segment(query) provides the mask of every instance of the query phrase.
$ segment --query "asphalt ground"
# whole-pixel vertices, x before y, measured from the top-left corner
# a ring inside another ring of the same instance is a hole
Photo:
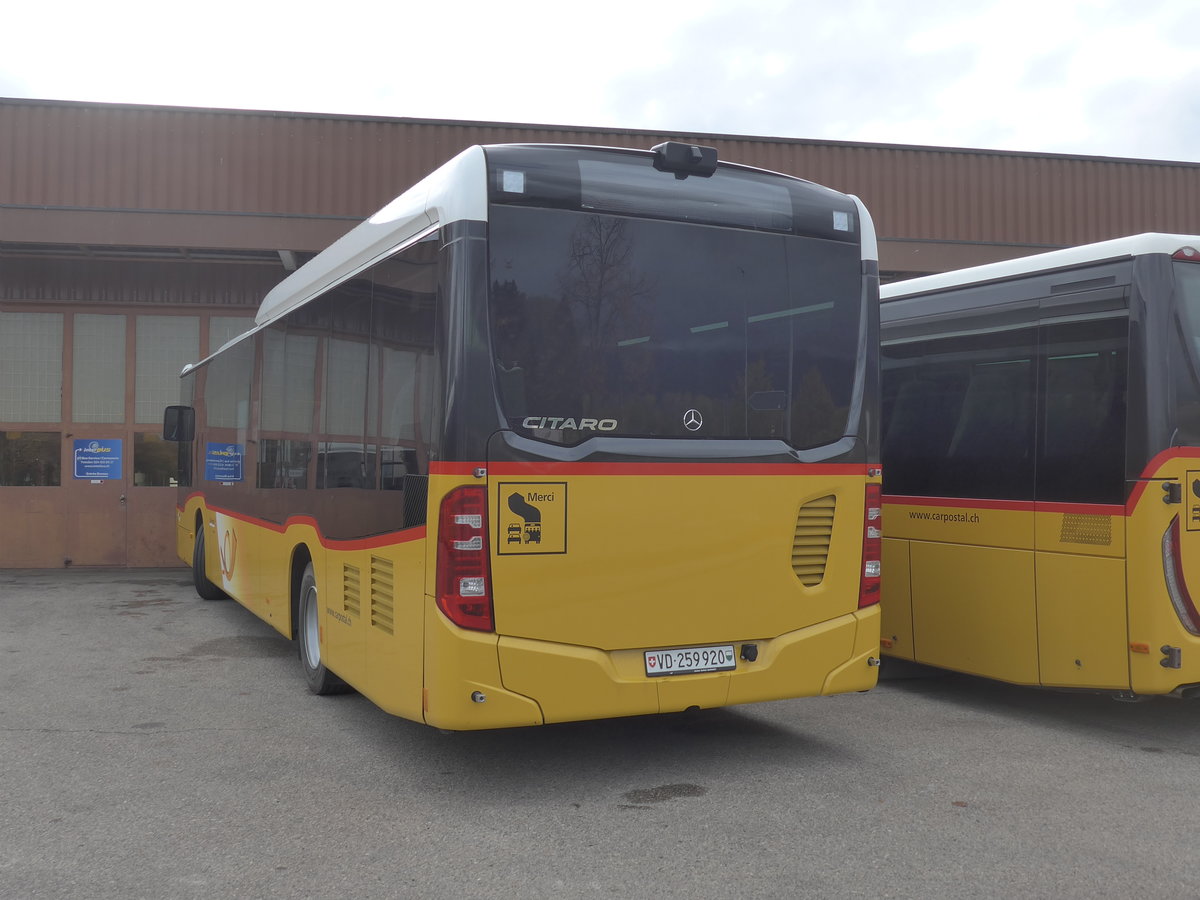
[[[947,674],[912,676],[885,665],[883,682],[874,692],[674,715],[478,733],[447,734],[388,716],[355,694],[321,699],[306,692],[292,645],[237,604],[196,599],[187,570],[0,571],[0,898],[263,898],[512,897],[516,898],[987,897],[1199,897],[1200,706],[1164,698],[1130,705],[1099,696],[1043,692]]]

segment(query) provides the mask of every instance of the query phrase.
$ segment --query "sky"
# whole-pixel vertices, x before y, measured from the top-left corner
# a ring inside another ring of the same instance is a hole
[[[1200,162],[1200,23],[1193,0],[735,0],[544,2],[540,0],[386,0],[174,3],[16,0],[5,11],[6,46],[0,57],[0,97],[50,99],[637,129],[671,133],[739,135],[972,148]]]

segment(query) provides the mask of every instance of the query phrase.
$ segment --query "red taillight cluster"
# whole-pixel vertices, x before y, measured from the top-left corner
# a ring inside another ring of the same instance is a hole
[[[859,608],[867,607],[879,602],[881,593],[881,552],[882,544],[881,524],[882,520],[881,499],[881,488],[879,484],[866,484],[863,538],[863,560],[860,587]]]
[[[1186,246],[1176,251],[1172,256],[1172,259],[1180,261],[1200,262],[1200,253],[1194,247]]]
[[[436,599],[438,606],[449,619],[460,627],[483,631],[495,630],[490,584],[489,546],[487,527],[486,492],[483,486],[464,486],[453,490],[442,501],[439,519]]]
[[[1176,516],[1164,534],[1162,542],[1162,549],[1164,573],[1170,599],[1181,623],[1192,635],[1200,635],[1200,615],[1192,599],[1183,574],[1179,517]]]

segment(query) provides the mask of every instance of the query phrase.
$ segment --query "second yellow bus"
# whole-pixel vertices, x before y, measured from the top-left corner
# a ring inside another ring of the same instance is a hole
[[[1147,234],[885,286],[882,292],[885,508],[883,644],[892,656],[1023,685],[1108,691],[1123,697],[1193,693],[1200,684],[1200,620],[1193,593],[1200,583],[1200,237]]]

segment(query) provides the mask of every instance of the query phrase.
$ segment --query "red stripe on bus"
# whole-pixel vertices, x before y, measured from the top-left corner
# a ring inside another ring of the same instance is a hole
[[[478,468],[493,476],[625,475],[630,476],[703,476],[788,475],[821,476],[866,476],[869,468],[874,469],[879,467],[864,464],[780,463],[609,463],[539,462],[474,463],[470,462],[434,462],[430,464],[431,475],[472,476]]]
[[[983,509],[1021,511],[1034,511],[1034,501],[1017,501],[914,496],[894,495],[885,494],[882,501],[886,504],[897,504],[919,506],[958,507],[972,509]]]
[[[279,534],[285,534],[291,527],[308,525],[313,528],[322,547],[326,549],[343,551],[377,549],[382,547],[402,544],[426,538],[426,526],[422,525],[407,529],[359,539],[342,540],[329,538],[324,534],[315,518],[307,515],[290,516],[283,524],[261,519],[221,507],[208,504],[208,509],[212,512],[221,514],[242,522]],[[202,493],[194,493],[188,497],[206,499]]]
[[[970,509],[981,509],[1072,514],[1122,516],[1127,514],[1127,508],[1118,504],[1099,504],[1037,501],[1014,501],[979,499],[917,497],[897,495],[885,495],[883,499],[885,504],[946,507]]]
[[[1035,511],[1068,514],[1124,516],[1132,514],[1132,509],[1119,504],[1099,504],[1056,502],[1037,502]]]
[[[1200,459],[1200,447],[1177,447],[1158,453],[1147,465],[1143,470],[1138,482],[1134,487],[1130,495],[1127,506],[1131,513],[1149,484],[1153,483],[1156,473],[1164,466],[1175,459]]]

